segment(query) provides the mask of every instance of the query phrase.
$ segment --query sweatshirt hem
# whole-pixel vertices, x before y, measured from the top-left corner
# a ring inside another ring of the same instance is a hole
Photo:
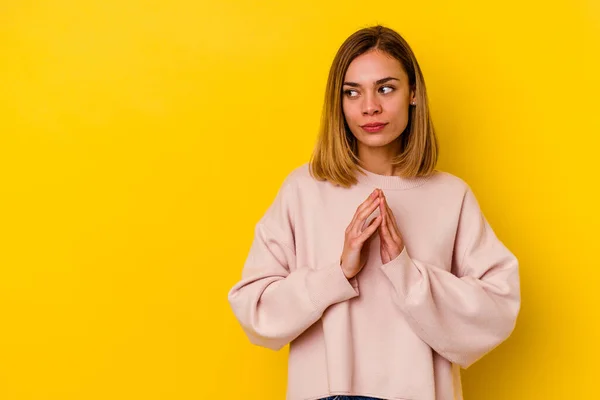
[[[316,396],[297,398],[288,398],[291,400],[320,400],[328,397],[341,395],[342,396],[351,396],[370,397],[379,399],[384,400],[415,400],[415,397],[402,397],[388,396],[375,393],[365,392],[336,391],[331,391],[331,392],[324,394]]]

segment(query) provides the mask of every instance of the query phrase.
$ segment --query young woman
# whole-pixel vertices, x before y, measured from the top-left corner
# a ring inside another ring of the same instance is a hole
[[[240,279],[227,295],[234,313],[252,343],[277,350],[290,343],[287,400],[346,399],[448,400],[462,399],[460,367],[467,368],[511,335],[520,309],[520,283],[517,259],[497,237],[484,216],[468,183],[455,176],[435,169],[439,148],[429,112],[424,78],[411,48],[398,33],[381,25],[357,31],[343,43],[334,60],[328,78],[320,136],[310,162],[293,170],[285,179],[274,200],[255,227],[255,236]]]

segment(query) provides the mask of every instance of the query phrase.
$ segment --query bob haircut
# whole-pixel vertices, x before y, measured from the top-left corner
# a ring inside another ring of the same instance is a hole
[[[309,163],[310,174],[316,179],[322,181],[327,180],[337,186],[349,187],[357,183],[356,173],[361,172],[358,167],[359,162],[357,141],[347,125],[342,106],[343,83],[346,72],[351,62],[360,55],[375,49],[385,52],[399,61],[408,77],[410,88],[415,91],[416,105],[410,105],[407,127],[398,138],[401,142],[401,153],[394,157],[391,164],[399,169],[401,176],[410,178],[428,176],[434,172],[439,154],[438,142],[430,115],[424,79],[415,56],[408,44],[399,34],[392,29],[378,25],[359,30],[348,37],[339,49],[334,59],[329,72],[321,118],[320,129],[316,145]]]

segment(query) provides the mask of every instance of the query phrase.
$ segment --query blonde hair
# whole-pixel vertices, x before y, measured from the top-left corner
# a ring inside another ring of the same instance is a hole
[[[359,55],[375,49],[385,52],[399,61],[407,74],[411,88],[415,90],[416,106],[410,106],[407,128],[399,137],[402,151],[393,159],[392,164],[399,169],[402,177],[417,177],[430,175],[435,169],[439,153],[438,143],[429,110],[424,79],[415,56],[407,42],[394,30],[379,25],[359,30],[347,38],[338,50],[330,68],[326,89],[318,139],[309,163],[309,169],[312,176],[320,181],[327,180],[336,185],[349,187],[357,183],[356,173],[358,170],[357,141],[347,125],[342,108],[342,88],[345,75],[350,63]]]

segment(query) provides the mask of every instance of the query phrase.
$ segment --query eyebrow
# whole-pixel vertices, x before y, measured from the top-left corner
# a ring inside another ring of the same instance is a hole
[[[380,84],[385,83],[391,80],[395,80],[399,81],[399,79],[394,77],[388,77],[377,80],[375,83],[376,85]],[[343,85],[345,85],[353,87],[360,87],[361,85],[357,83],[353,82],[344,82]]]

